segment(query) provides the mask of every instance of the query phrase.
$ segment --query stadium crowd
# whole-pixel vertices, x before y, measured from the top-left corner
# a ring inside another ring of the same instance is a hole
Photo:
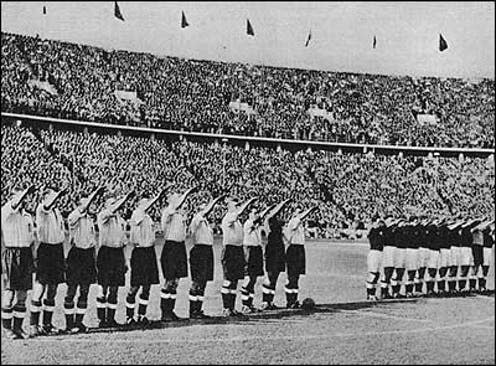
[[[474,217],[494,216],[494,161],[490,159],[472,158],[466,157],[462,160],[453,158],[385,156],[370,154],[347,154],[316,152],[310,150],[294,152],[278,149],[233,146],[228,144],[162,140],[157,138],[89,133],[52,129],[36,129],[4,123],[1,128],[2,140],[1,169],[5,180],[2,186],[2,206],[6,201],[10,187],[21,184],[50,185],[59,189],[68,186],[69,193],[62,198],[62,213],[65,217],[75,208],[79,197],[103,185],[111,192],[124,193],[133,188],[137,194],[126,206],[124,218],[128,219],[139,198],[145,195],[153,195],[172,180],[180,191],[193,184],[209,194],[194,194],[189,202],[194,207],[202,200],[228,191],[242,199],[257,196],[262,204],[271,204],[290,197],[306,206],[318,205],[319,209],[309,226],[315,226],[319,237],[335,237],[338,230],[365,227],[378,215],[392,214],[397,217],[413,214],[430,217],[455,214]],[[215,225],[219,226],[224,209],[217,207],[213,214]],[[156,207],[150,215],[156,222],[160,216],[160,208]]]
[[[100,48],[2,32],[2,89],[1,93],[2,111],[22,113],[117,124],[125,124],[179,130],[275,137],[376,144],[460,147],[494,147],[494,109],[495,103],[494,80],[484,79],[476,81],[451,78],[445,79],[430,77],[389,76],[301,70],[209,61],[198,61],[123,51],[107,51]],[[250,112],[238,111],[230,107],[231,102],[247,103]],[[423,113],[431,117],[423,122],[416,118]],[[132,92],[125,97],[115,92]]]

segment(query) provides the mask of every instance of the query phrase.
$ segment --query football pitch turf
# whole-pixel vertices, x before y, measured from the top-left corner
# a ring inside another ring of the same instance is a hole
[[[300,301],[307,297],[313,298],[318,306],[313,313],[283,310],[259,313],[246,319],[214,319],[210,321],[187,321],[171,323],[156,329],[104,332],[92,332],[85,334],[42,337],[28,340],[12,341],[2,338],[2,364],[24,363],[37,364],[111,364],[155,364],[192,363],[261,364],[274,363],[297,364],[371,364],[495,364],[495,322],[494,295],[450,298],[423,298],[372,303],[364,301],[365,289],[367,245],[359,243],[332,243],[320,241],[309,241],[306,246],[307,260],[307,273],[300,281]],[[220,293],[222,278],[220,259],[221,247],[217,241],[215,247],[215,280],[207,286],[204,309],[208,315],[220,315],[222,305]],[[180,281],[176,311],[179,316],[187,317],[189,278]],[[160,319],[159,286],[153,286],[147,315],[151,320]],[[96,286],[92,286],[89,299],[90,307],[85,319],[86,324],[93,327],[97,325],[95,302]],[[65,284],[59,290],[54,321],[56,326],[64,327],[63,304],[65,289]],[[117,322],[124,323],[126,287],[120,289]],[[282,307],[285,302],[283,286],[287,278],[284,273],[279,279],[275,302]],[[255,305],[261,305],[261,277],[256,288]],[[494,289],[494,269],[492,264],[488,280],[488,289]],[[157,245],[157,254],[161,252],[161,245]],[[237,308],[241,305],[238,295]]]

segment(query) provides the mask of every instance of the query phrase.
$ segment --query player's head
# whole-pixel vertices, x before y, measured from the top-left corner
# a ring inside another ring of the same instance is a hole
[[[57,193],[55,187],[49,186],[47,187],[46,187],[44,191],[42,196],[43,200],[49,200],[54,198]]]
[[[228,211],[236,211],[238,208],[240,204],[240,202],[238,198],[233,196],[231,196],[226,199],[226,200]]]
[[[149,203],[149,199],[147,198],[142,198],[138,203],[138,208],[142,209]]]
[[[106,198],[105,203],[105,207],[108,208],[113,205],[113,204],[117,202],[117,197],[113,194],[111,194]]]
[[[24,200],[20,202],[19,201],[22,197],[23,194],[25,190],[20,186],[15,186],[12,191],[11,195],[11,199],[17,202],[19,205],[18,207],[25,207],[26,203],[26,200]]]
[[[203,211],[207,208],[207,204],[206,203],[202,203],[200,204],[199,204],[198,208],[198,212],[202,212]]]

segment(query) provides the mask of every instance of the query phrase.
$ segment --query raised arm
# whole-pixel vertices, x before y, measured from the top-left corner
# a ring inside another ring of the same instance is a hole
[[[271,218],[280,212],[284,207],[284,206],[288,204],[292,199],[287,199],[274,206],[273,207],[271,211],[267,214],[267,220]]]
[[[207,216],[211,211],[216,204],[227,196],[228,195],[223,194],[210,201],[209,203],[202,212],[202,215]]]
[[[150,200],[144,208],[144,210],[145,212],[151,208],[156,202],[164,196],[168,188],[164,188],[166,189],[161,190],[157,195]]]
[[[247,208],[250,204],[254,202],[257,198],[254,197],[246,201],[246,202],[242,204],[237,213],[239,215],[241,215]]]
[[[134,195],[134,191],[132,189],[131,191],[126,194],[126,195],[111,206],[110,207],[109,211],[113,214],[119,209],[120,209],[125,202],[131,197]]]
[[[311,213],[314,211],[315,211],[319,208],[317,206],[313,206],[315,207],[312,207],[304,212],[300,215],[299,219],[302,221]]]
[[[20,203],[26,198],[28,194],[34,192],[35,190],[35,186],[33,185],[31,185],[21,193],[20,197],[12,203],[12,209],[16,211]]]
[[[174,209],[181,207],[181,206],[185,201],[190,194],[198,190],[198,187],[196,186],[187,190],[179,199],[177,203],[174,207]]]
[[[63,195],[67,193],[68,189],[68,187],[65,187],[54,195],[54,196],[50,201],[46,202],[43,203],[43,208],[46,212],[47,211],[51,210],[59,198]]]

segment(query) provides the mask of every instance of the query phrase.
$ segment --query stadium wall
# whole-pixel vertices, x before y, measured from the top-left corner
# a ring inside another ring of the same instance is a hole
[[[117,133],[135,135],[144,135],[156,138],[176,140],[182,138],[199,141],[208,142],[220,141],[243,146],[248,143],[250,146],[279,147],[289,150],[300,150],[305,149],[347,152],[360,153],[372,152],[376,154],[389,155],[395,155],[399,154],[421,156],[432,154],[436,156],[457,157],[461,155],[486,158],[494,154],[494,149],[427,147],[359,144],[300,140],[296,140],[221,134],[159,129],[121,125],[109,124],[85,121],[69,120],[38,116],[1,112],[1,123],[13,123],[19,120],[24,124],[39,128],[55,128],[104,133]]]

